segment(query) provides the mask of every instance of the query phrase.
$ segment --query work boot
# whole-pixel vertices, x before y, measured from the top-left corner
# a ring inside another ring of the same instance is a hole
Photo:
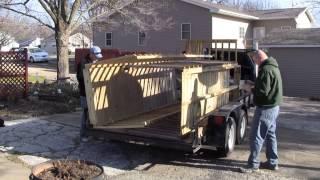
[[[273,170],[274,171],[278,171],[279,170],[279,166],[277,165],[272,165],[268,162],[262,162],[264,163],[260,163],[260,168],[265,169]]]
[[[259,168],[258,168],[251,166],[247,165],[249,166],[243,167],[242,167],[238,170],[242,173],[250,173],[259,172]]]

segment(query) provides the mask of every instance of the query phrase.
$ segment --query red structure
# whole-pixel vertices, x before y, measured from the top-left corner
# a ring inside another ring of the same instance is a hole
[[[27,97],[28,93],[28,63],[27,50],[25,49],[24,51],[14,52],[0,52],[0,99],[6,99],[9,97]]]
[[[117,49],[101,49],[103,57],[104,60],[118,57],[127,55],[138,54],[145,54],[144,52],[140,52],[124,51],[120,51]],[[83,49],[76,49],[75,54],[75,63],[78,64],[80,60],[89,54],[89,49],[85,48],[81,48]]]

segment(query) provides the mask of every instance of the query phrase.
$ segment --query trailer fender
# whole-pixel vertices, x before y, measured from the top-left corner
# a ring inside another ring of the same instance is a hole
[[[242,108],[245,108],[244,104],[240,102],[232,102],[222,107],[217,111],[213,112],[208,118],[207,137],[207,143],[211,145],[218,146],[222,146],[224,143],[225,132],[226,126],[231,122],[229,122],[231,118],[228,118],[231,116],[233,120],[234,120],[236,124],[239,117]]]
[[[244,108],[245,109],[246,109],[245,105],[243,103],[239,102],[233,102],[228,104],[224,106],[223,106],[217,111],[212,114],[212,116],[224,116],[226,120],[226,122],[228,121],[229,117],[229,116],[233,116],[236,120],[238,118],[240,114],[239,110]]]

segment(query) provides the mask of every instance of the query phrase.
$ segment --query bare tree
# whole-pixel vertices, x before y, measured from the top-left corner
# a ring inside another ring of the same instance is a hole
[[[1,51],[2,47],[9,45],[12,41],[13,39],[10,33],[11,29],[10,31],[9,25],[10,23],[9,19],[8,14],[4,14],[6,15],[0,17],[0,49]],[[0,13],[4,13],[3,11]]]
[[[320,0],[307,0],[303,3],[306,3],[311,7],[315,9],[319,9],[320,7]]]
[[[12,41],[12,37],[6,32],[1,31],[1,28],[0,30],[0,49],[1,51],[2,47],[9,45]]]
[[[229,0],[207,0],[210,2],[218,4],[225,4],[229,3]]]
[[[5,16],[1,16],[0,19],[0,51],[2,47],[8,45],[10,42],[10,35],[9,37],[4,29],[5,25]],[[0,7],[0,13],[3,13],[2,9]]]
[[[210,2],[227,5],[233,7],[240,9],[251,10],[257,10],[268,9],[277,7],[277,2],[274,0],[209,0]]]
[[[43,38],[47,37],[53,33],[53,31],[45,26],[43,26],[36,22],[34,22],[27,18],[19,16],[13,16],[12,13],[10,14],[6,12],[1,12],[4,13],[0,18],[0,45],[1,47],[5,46],[9,44],[14,40],[17,41],[28,40],[33,39],[39,37],[39,38]]]
[[[85,22],[90,24],[103,17],[108,17],[117,12],[125,18],[130,19],[130,23],[138,26],[157,29],[162,25],[161,21],[155,18],[156,13],[154,13],[154,9],[161,7],[161,2],[144,0],[2,0],[0,3],[0,7],[31,18],[37,21],[43,25],[51,29],[55,32],[56,45],[57,49],[57,79],[66,79],[69,75],[68,46],[68,40],[72,32],[78,28],[81,24]],[[147,23],[144,22],[145,17],[154,18],[154,20]],[[43,11],[39,10],[39,6],[43,8]],[[153,4],[152,2],[157,3],[157,5]]]

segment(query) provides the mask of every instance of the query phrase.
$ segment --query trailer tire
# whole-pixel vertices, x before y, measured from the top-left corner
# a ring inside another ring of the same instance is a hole
[[[243,110],[241,110],[240,113],[238,122],[237,127],[237,134],[236,143],[238,144],[242,144],[245,138],[247,131],[248,120],[248,116],[246,112]]]
[[[230,116],[226,125],[225,132],[224,146],[222,147],[217,147],[217,150],[220,155],[224,157],[226,157],[232,153],[234,149],[236,140],[236,124],[234,118]]]

